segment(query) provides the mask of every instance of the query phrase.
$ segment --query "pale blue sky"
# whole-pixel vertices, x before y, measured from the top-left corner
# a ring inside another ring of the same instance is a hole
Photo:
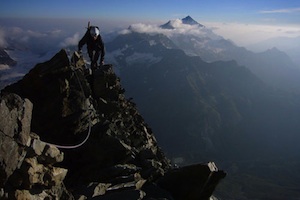
[[[53,0],[49,1],[43,0],[1,0],[0,17],[43,18],[102,18],[107,20],[140,21],[164,21],[169,19],[185,17],[189,15],[199,21],[212,21],[231,22],[254,23],[271,23],[285,24],[289,23],[300,24],[300,0],[270,0],[265,1],[261,0],[183,0]]]

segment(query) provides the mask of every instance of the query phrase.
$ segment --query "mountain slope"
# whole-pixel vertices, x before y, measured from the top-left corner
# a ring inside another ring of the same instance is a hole
[[[155,111],[151,105],[159,106],[161,102],[165,104],[160,109],[165,109],[171,106],[176,106],[167,112],[163,112],[162,116],[171,114],[173,110],[186,110],[190,108],[190,112],[194,113],[195,107],[200,105],[210,110],[210,112],[202,113],[203,108],[199,108],[199,114],[205,116],[210,113],[218,113],[213,116],[215,125],[209,125],[215,130],[225,120],[234,121],[247,116],[253,107],[254,106],[261,107],[269,101],[275,101],[267,97],[275,95],[281,98],[281,94],[271,89],[246,68],[240,66],[234,61],[206,63],[198,57],[188,57],[182,50],[176,49],[170,49],[164,46],[160,41],[168,41],[167,37],[159,36],[147,36],[148,41],[144,39],[146,35],[133,32],[127,35],[122,35],[116,40],[121,40],[122,37],[127,38],[135,38],[133,45],[128,39],[125,47],[120,44],[119,48],[112,49],[108,48],[108,52],[111,51],[110,55],[114,57],[119,66],[127,66],[120,69],[121,78],[127,89],[127,95],[135,97],[142,111],[148,108],[147,112],[151,112],[153,117],[151,121],[155,121]],[[227,106],[234,106],[227,111],[233,112],[231,120],[224,115],[231,116],[221,106],[225,101]],[[114,49],[122,49],[115,58]],[[138,58],[133,55],[148,55],[148,58],[142,56]],[[110,46],[118,45],[118,42],[113,42]],[[284,104],[284,100],[279,100],[278,104]],[[264,110],[272,110],[272,108],[265,107]],[[150,45],[150,41],[155,42],[155,45]],[[202,122],[202,127],[205,119],[201,118]],[[153,55],[151,61],[149,55]],[[163,98],[158,98],[160,94]],[[177,122],[182,121],[177,118]],[[157,120],[157,123],[163,120]],[[172,124],[178,124],[173,121]],[[169,133],[174,131],[165,131]],[[269,53],[274,55],[274,52]],[[252,103],[257,101],[257,104]],[[170,117],[166,116],[166,119]]]
[[[300,90],[300,70],[287,55],[287,54],[275,48],[259,53],[255,53],[244,48],[236,45],[232,42],[217,35],[211,30],[203,26],[195,26],[191,25],[190,27],[185,27],[185,29],[190,31],[182,31],[178,33],[174,30],[174,33],[169,36],[172,41],[189,55],[195,55],[200,56],[204,61],[211,62],[221,60],[225,61],[232,60],[236,60],[239,65],[243,65],[250,69],[254,74],[271,86],[285,90],[299,92]],[[200,24],[188,16],[188,21],[192,21],[192,24]],[[183,24],[186,18],[180,20]],[[166,24],[171,26],[170,22]],[[162,29],[167,25],[163,25]]]
[[[7,54],[5,50],[0,48],[0,65],[4,65],[13,66],[16,64],[16,61],[15,61]],[[1,67],[0,69],[1,71]]]
[[[5,50],[5,49],[0,48],[0,89],[2,89],[7,84],[12,82],[12,80],[10,80],[10,72],[11,68],[15,66],[18,63],[10,57]]]
[[[180,49],[170,49],[159,43],[156,35],[147,35],[148,41],[145,41],[145,34],[133,32],[126,35],[120,35],[118,39],[131,37],[136,38],[135,43],[141,44],[137,49],[128,41],[126,48],[122,45],[116,47],[117,43],[112,42],[114,49],[122,49],[115,59],[120,66],[127,66],[119,69],[122,83],[126,89],[126,96],[134,99],[146,120],[157,134],[158,141],[166,151],[168,155],[180,164],[206,160],[213,157],[230,169],[236,165],[240,170],[233,179],[243,175],[243,181],[248,182],[247,177],[254,177],[264,180],[265,186],[271,182],[274,188],[279,187],[281,178],[261,177],[256,160],[266,160],[266,166],[281,162],[277,159],[283,156],[294,158],[299,150],[297,145],[299,125],[296,121],[299,117],[299,96],[272,89],[262,81],[247,68],[239,65],[234,61],[222,61],[207,63],[199,57],[188,56]],[[127,58],[139,54],[155,55],[157,61],[151,62],[146,58],[140,57],[127,62]],[[284,171],[279,172],[286,180],[299,179],[300,177],[288,174],[283,175]],[[244,185],[244,192],[247,198],[255,194]],[[250,163],[252,168],[245,167],[245,172],[243,163]],[[238,194],[230,194],[238,199],[243,198]],[[281,188],[286,195],[290,195],[288,190]],[[157,41],[151,46],[149,41]],[[255,185],[260,183],[250,181]],[[165,35],[164,41],[169,40]],[[296,169],[297,163],[292,168]],[[113,56],[113,52],[107,51]]]
[[[260,52],[265,50],[266,49],[271,49],[274,47],[275,47],[287,53],[297,65],[298,66],[300,66],[300,60],[299,56],[300,50],[300,38],[299,36],[297,37],[279,37],[271,38],[249,46],[250,49],[257,52],[258,51]]]

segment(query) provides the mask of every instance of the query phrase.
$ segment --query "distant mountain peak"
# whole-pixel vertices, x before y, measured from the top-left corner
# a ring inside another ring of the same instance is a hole
[[[190,16],[188,15],[187,17],[180,19],[179,20],[183,23],[181,24],[194,25],[198,25],[199,27],[203,27],[205,26],[201,24],[196,21]],[[174,19],[173,21],[171,20],[166,23],[160,26],[161,28],[166,29],[173,29],[175,28],[173,24]]]
[[[181,20],[183,24],[195,25],[199,25],[199,26],[203,27],[203,25],[194,20],[191,16],[188,15],[188,16],[182,19]]]

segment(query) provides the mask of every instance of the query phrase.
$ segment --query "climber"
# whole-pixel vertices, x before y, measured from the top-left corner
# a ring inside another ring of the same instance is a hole
[[[91,63],[91,69],[94,70],[97,68],[97,62],[99,58],[100,54],[101,54],[99,65],[100,66],[104,65],[104,61],[105,51],[104,44],[101,36],[99,28],[96,26],[90,26],[90,22],[89,21],[87,30],[85,34],[79,42],[78,45],[78,51],[81,55],[81,49],[86,43],[87,47],[88,55],[89,55]]]

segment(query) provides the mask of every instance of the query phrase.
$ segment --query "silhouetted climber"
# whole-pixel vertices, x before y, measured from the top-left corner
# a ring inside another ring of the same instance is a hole
[[[86,32],[85,34],[79,42],[78,45],[78,50],[80,54],[81,52],[82,46],[86,44],[87,46],[88,55],[89,55],[91,63],[91,69],[94,70],[97,68],[97,62],[99,58],[100,54],[101,54],[99,65],[100,66],[104,65],[104,61],[105,51],[104,45],[100,32],[99,28],[96,26],[90,26],[90,23],[88,23],[88,27]]]

